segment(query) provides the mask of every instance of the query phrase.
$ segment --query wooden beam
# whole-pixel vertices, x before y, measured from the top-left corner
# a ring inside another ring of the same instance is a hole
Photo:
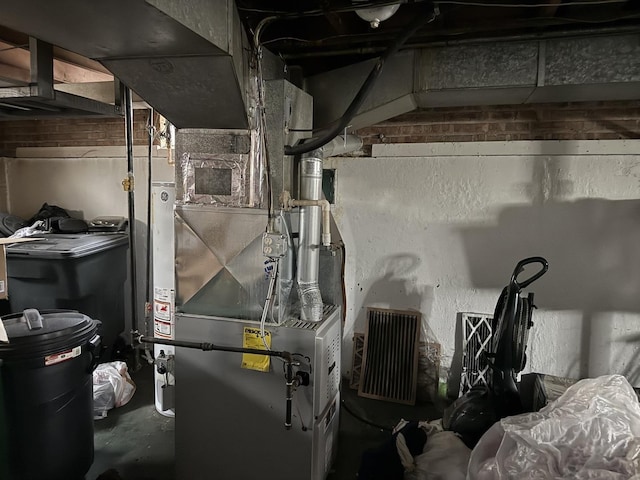
[[[53,65],[54,81],[66,83],[77,83],[94,82],[113,81],[113,75],[99,71],[80,66],[54,57]],[[4,64],[12,66],[29,71],[30,67],[30,54],[28,50],[23,48],[18,47],[6,42],[0,41],[0,62]],[[78,59],[76,57],[66,56],[70,58]],[[57,48],[53,51],[58,52]]]
[[[0,78],[15,85],[28,85],[30,78],[30,74],[29,70],[22,69],[11,65],[0,63]]]
[[[54,58],[60,61],[73,65],[85,68],[85,69],[96,72],[101,72],[112,77],[112,75],[107,68],[97,61],[88,58],[60,47],[54,46]]]

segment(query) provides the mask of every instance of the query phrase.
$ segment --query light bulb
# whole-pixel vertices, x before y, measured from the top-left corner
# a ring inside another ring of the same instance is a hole
[[[382,21],[386,20],[396,13],[400,5],[398,4],[391,5],[383,6],[379,7],[369,8],[360,9],[356,10],[356,14],[361,18],[370,23],[371,28],[377,28]]]

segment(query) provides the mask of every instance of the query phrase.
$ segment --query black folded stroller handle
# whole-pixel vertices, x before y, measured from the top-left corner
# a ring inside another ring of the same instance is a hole
[[[523,289],[538,279],[548,271],[548,262],[545,258],[537,256],[538,257],[531,257],[521,260],[516,266],[511,278],[511,283],[517,286],[518,290]],[[541,264],[541,269],[536,273],[524,281],[520,282],[517,279],[518,275],[524,271],[525,266],[529,265],[534,263],[538,263]]]

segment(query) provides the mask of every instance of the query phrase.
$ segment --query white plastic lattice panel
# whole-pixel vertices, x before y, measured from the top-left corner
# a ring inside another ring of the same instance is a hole
[[[464,312],[461,313],[463,340],[463,361],[459,395],[461,396],[475,385],[488,385],[490,381],[491,370],[485,361],[483,354],[488,348],[492,333],[492,323],[493,315],[489,314],[472,313]]]

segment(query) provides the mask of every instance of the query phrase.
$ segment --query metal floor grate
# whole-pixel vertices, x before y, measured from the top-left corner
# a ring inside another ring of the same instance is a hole
[[[367,308],[367,328],[365,336],[363,360],[358,392],[359,396],[408,404],[415,404],[418,366],[419,342],[421,316],[420,312]]]
[[[461,396],[475,385],[489,385],[491,372],[488,365],[484,360],[483,353],[488,348],[492,333],[492,321],[493,315],[474,313],[461,313],[461,317],[463,334],[463,364],[461,378],[459,395]]]

